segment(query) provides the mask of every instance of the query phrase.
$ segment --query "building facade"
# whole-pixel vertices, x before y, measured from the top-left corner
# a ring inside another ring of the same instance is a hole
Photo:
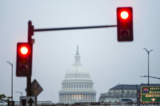
[[[131,85],[125,84],[120,84],[122,85],[117,85],[109,90],[107,93],[101,93],[100,97],[99,98],[99,102],[115,103],[119,102],[119,100],[123,98],[127,98],[132,99],[136,104],[137,102],[137,98],[138,94],[137,91],[140,91],[141,93],[141,87],[146,86],[148,86],[148,84]],[[150,84],[150,86],[160,86],[160,84]],[[141,94],[140,97],[141,99]]]
[[[101,93],[100,97],[99,98],[99,102],[103,102],[114,103],[120,102],[118,101],[122,98],[129,98],[135,101],[136,103],[137,99],[137,90],[138,90],[140,86],[138,85],[116,85],[116,86],[112,88],[107,92],[109,93]]]
[[[59,103],[68,103],[70,104],[78,102],[96,102],[96,92],[97,91],[93,90],[93,82],[90,77],[89,72],[84,68],[80,62],[80,57],[78,49],[78,45],[77,47],[77,51],[75,56],[73,57],[75,57],[75,61],[72,67],[66,72],[64,80],[62,82],[62,88],[59,92]]]

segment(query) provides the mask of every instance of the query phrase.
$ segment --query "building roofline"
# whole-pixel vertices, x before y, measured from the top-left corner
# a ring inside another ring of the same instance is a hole
[[[142,83],[143,84],[125,84],[117,85],[109,89],[110,90],[118,90],[125,89],[123,90],[128,89],[128,90],[131,89],[129,90],[136,89],[138,88],[139,89],[143,86],[148,86],[148,84]],[[160,86],[160,84],[149,84],[151,86]]]

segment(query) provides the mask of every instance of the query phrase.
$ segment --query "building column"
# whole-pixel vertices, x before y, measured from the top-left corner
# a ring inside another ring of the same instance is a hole
[[[75,101],[77,101],[77,94],[75,94],[76,96],[74,97],[76,97]]]
[[[85,101],[85,93],[83,94],[84,96],[84,103]]]
[[[71,94],[71,101],[73,101],[73,94]]]
[[[63,97],[61,93],[61,103],[63,101]]]
[[[62,94],[60,94],[60,102],[62,102]]]
[[[90,100],[92,103],[92,93],[91,96],[91,100]]]
[[[94,94],[92,94],[92,100],[94,103]]]
[[[63,102],[65,102],[65,95],[63,93]]]
[[[67,94],[68,96],[68,103],[69,101],[69,94]]]
[[[78,95],[77,100],[78,102],[79,98],[79,94],[76,95]]]
[[[71,94],[69,94],[69,102],[71,102]]]
[[[87,98],[85,93],[85,102],[87,102]]]
[[[75,101],[75,92],[73,95],[73,101]]]
[[[72,94],[72,101],[74,101],[74,94]]]
[[[91,93],[91,102],[93,102],[93,98],[92,97],[93,95]]]
[[[83,95],[84,95],[82,92],[82,103],[84,100]]]
[[[64,98],[64,103],[66,100],[66,96],[67,95],[63,94]]]
[[[82,100],[82,94],[80,92],[80,103]]]
[[[62,97],[62,103],[64,101],[63,98],[63,94],[61,95]]]
[[[65,94],[63,94],[63,102],[65,102],[66,98]]]
[[[90,102],[89,97],[89,93],[88,96],[88,102]]]
[[[69,97],[67,93],[66,98],[67,103],[69,99],[68,97]]]
[[[59,94],[59,102],[61,102],[61,94]]]
[[[70,94],[68,94],[68,102],[70,102]]]
[[[85,96],[85,92],[84,95],[84,102],[86,102],[85,99],[86,101]]]
[[[63,94],[60,95],[61,99],[60,101],[62,102],[63,100]]]
[[[93,99],[95,103],[95,95],[93,93]]]
[[[77,98],[76,94],[77,95],[75,92],[75,100],[74,100],[75,102]]]
[[[67,103],[69,100],[69,94],[67,94],[68,96],[68,100]]]
[[[87,93],[86,95],[86,102],[88,102]]]
[[[87,99],[87,103],[88,101],[88,94],[86,95]]]
[[[71,100],[71,96],[72,94],[70,92],[70,103],[72,99]]]

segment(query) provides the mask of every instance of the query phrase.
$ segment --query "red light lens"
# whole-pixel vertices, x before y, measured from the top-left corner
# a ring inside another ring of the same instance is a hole
[[[129,16],[128,12],[124,11],[123,10],[120,14],[121,18],[123,19],[127,19]]]
[[[20,52],[21,54],[26,55],[28,52],[28,48],[24,46],[20,48]]]

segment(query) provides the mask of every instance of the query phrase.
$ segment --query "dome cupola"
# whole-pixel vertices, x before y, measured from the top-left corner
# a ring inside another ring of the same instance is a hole
[[[78,46],[77,44],[77,48],[76,55],[73,57],[75,57],[75,61],[71,68],[70,67],[66,73],[65,78],[90,78],[89,72],[83,67],[80,61],[80,57],[81,57],[78,50]]]

